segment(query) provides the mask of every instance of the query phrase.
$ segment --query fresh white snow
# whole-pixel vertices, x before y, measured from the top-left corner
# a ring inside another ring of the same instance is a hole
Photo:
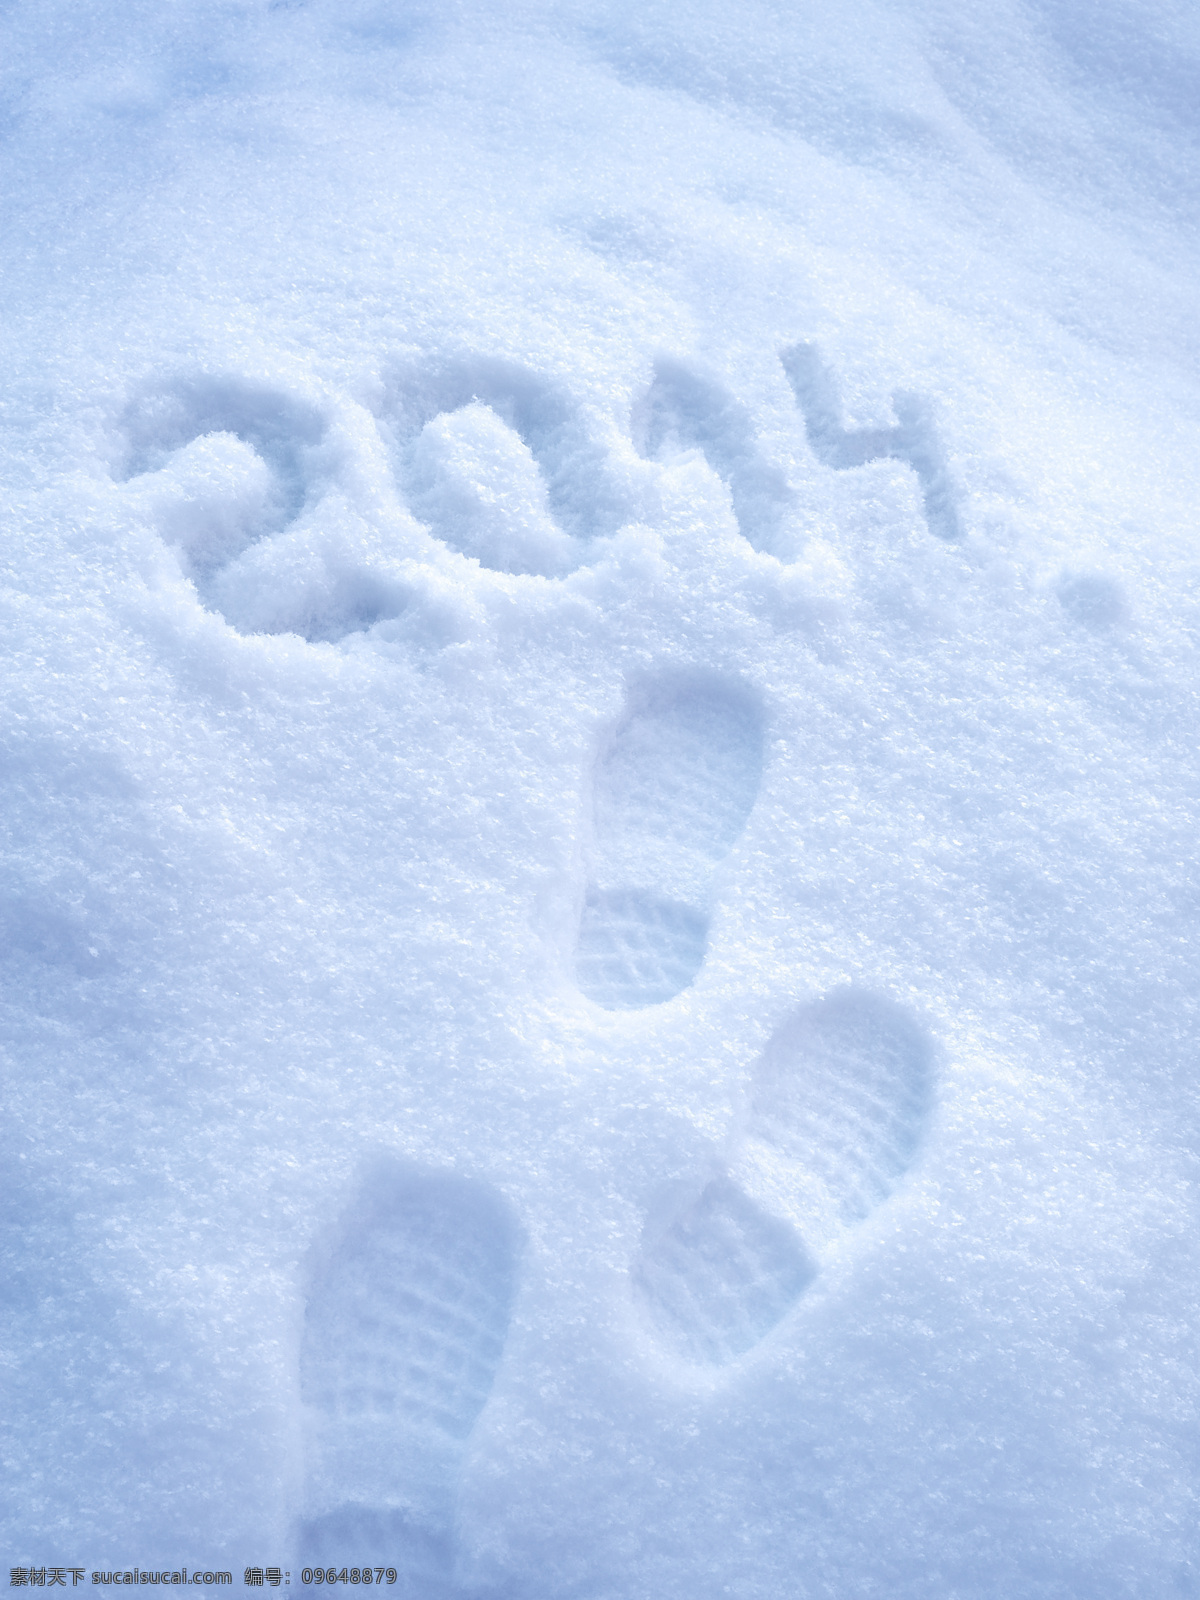
[[[1200,15],[1191,0],[848,0],[843,4],[421,0],[6,0],[0,7],[0,417],[3,739],[0,1540],[8,1565],[241,1569],[390,1563],[419,1600],[1143,1600],[1200,1594],[1200,1248],[1197,1225],[1200,860],[1200,92]]]

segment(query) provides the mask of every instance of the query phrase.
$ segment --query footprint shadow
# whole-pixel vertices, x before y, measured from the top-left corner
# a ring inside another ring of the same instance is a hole
[[[391,375],[380,423],[389,436],[398,480],[412,512],[448,547],[478,560],[483,567],[518,575],[562,576],[582,563],[592,541],[615,533],[629,518],[628,501],[608,469],[608,450],[593,439],[575,400],[560,386],[510,361],[473,355],[434,366],[408,366]]]
[[[898,424],[888,428],[847,429],[844,424],[836,383],[814,344],[798,344],[781,352],[781,362],[804,420],[809,444],[820,463],[838,470],[852,469],[880,459],[898,459],[915,472],[921,489],[925,516],[931,532],[946,541],[961,539],[962,528],[943,450],[929,403],[921,396],[899,391],[892,398]]]
[[[509,1328],[520,1242],[518,1228],[504,1201],[486,1185],[448,1174],[416,1172],[392,1163],[373,1170],[341,1220],[332,1246],[312,1276],[300,1360],[307,1439],[305,1510],[298,1528],[299,1560],[314,1565],[369,1562],[397,1568],[403,1594],[427,1596],[456,1594],[454,1575],[457,1483],[468,1438],[491,1392]]]
[[[924,1033],[904,1009],[872,995],[846,989],[795,1013],[773,1036],[755,1069],[749,1109],[730,1150],[727,1169],[686,1200],[648,1221],[632,1275],[633,1291],[645,1321],[665,1347],[694,1366],[722,1367],[748,1353],[784,1318],[817,1275],[826,1250],[888,1198],[916,1158],[933,1102],[933,1052]]]
[[[328,430],[326,418],[315,407],[270,387],[231,377],[199,376],[148,389],[131,401],[121,421],[127,452],[118,478],[141,489],[162,537],[174,551],[203,604],[244,634],[296,632],[309,640],[336,640],[400,612],[405,598],[396,584],[364,564],[299,538],[296,524],[319,503],[329,483],[322,452]]]
[[[589,879],[578,932],[575,965],[577,987],[604,1010],[636,1010],[669,1000],[692,982],[704,963],[713,871],[737,841],[753,806],[761,780],[763,738],[761,712],[744,686],[697,674],[661,673],[631,687],[621,719],[595,765],[592,798],[593,822]]]

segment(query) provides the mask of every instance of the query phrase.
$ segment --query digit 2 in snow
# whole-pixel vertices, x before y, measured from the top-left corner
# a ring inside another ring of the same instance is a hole
[[[131,401],[122,419],[127,448],[123,476],[152,516],[165,543],[172,548],[201,602],[242,634],[295,632],[310,641],[335,641],[399,613],[404,599],[397,586],[348,553],[320,549],[304,526],[322,498],[328,476],[323,459],[327,420],[312,404],[259,383],[232,376],[191,375],[148,387]]]

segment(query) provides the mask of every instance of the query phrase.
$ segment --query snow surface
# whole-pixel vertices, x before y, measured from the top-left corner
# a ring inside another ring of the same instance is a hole
[[[1200,1595],[1197,1148],[1200,689],[1198,284],[1200,15],[1192,0],[780,1],[446,0],[8,0],[0,9],[4,738],[2,1545],[9,1563],[231,1565],[392,1559],[401,1594],[534,1600],[926,1600]]]

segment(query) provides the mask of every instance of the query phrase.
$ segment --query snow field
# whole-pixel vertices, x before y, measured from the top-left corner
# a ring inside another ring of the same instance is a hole
[[[364,4],[9,11],[5,368],[4,896],[6,1524],[10,1560],[362,1561],[388,1549],[411,1591],[428,1596],[1175,1595],[1195,1588],[1195,592],[1196,416],[1187,15],[1165,7],[956,10],[861,6],[833,15],[644,8],[410,9]]]

